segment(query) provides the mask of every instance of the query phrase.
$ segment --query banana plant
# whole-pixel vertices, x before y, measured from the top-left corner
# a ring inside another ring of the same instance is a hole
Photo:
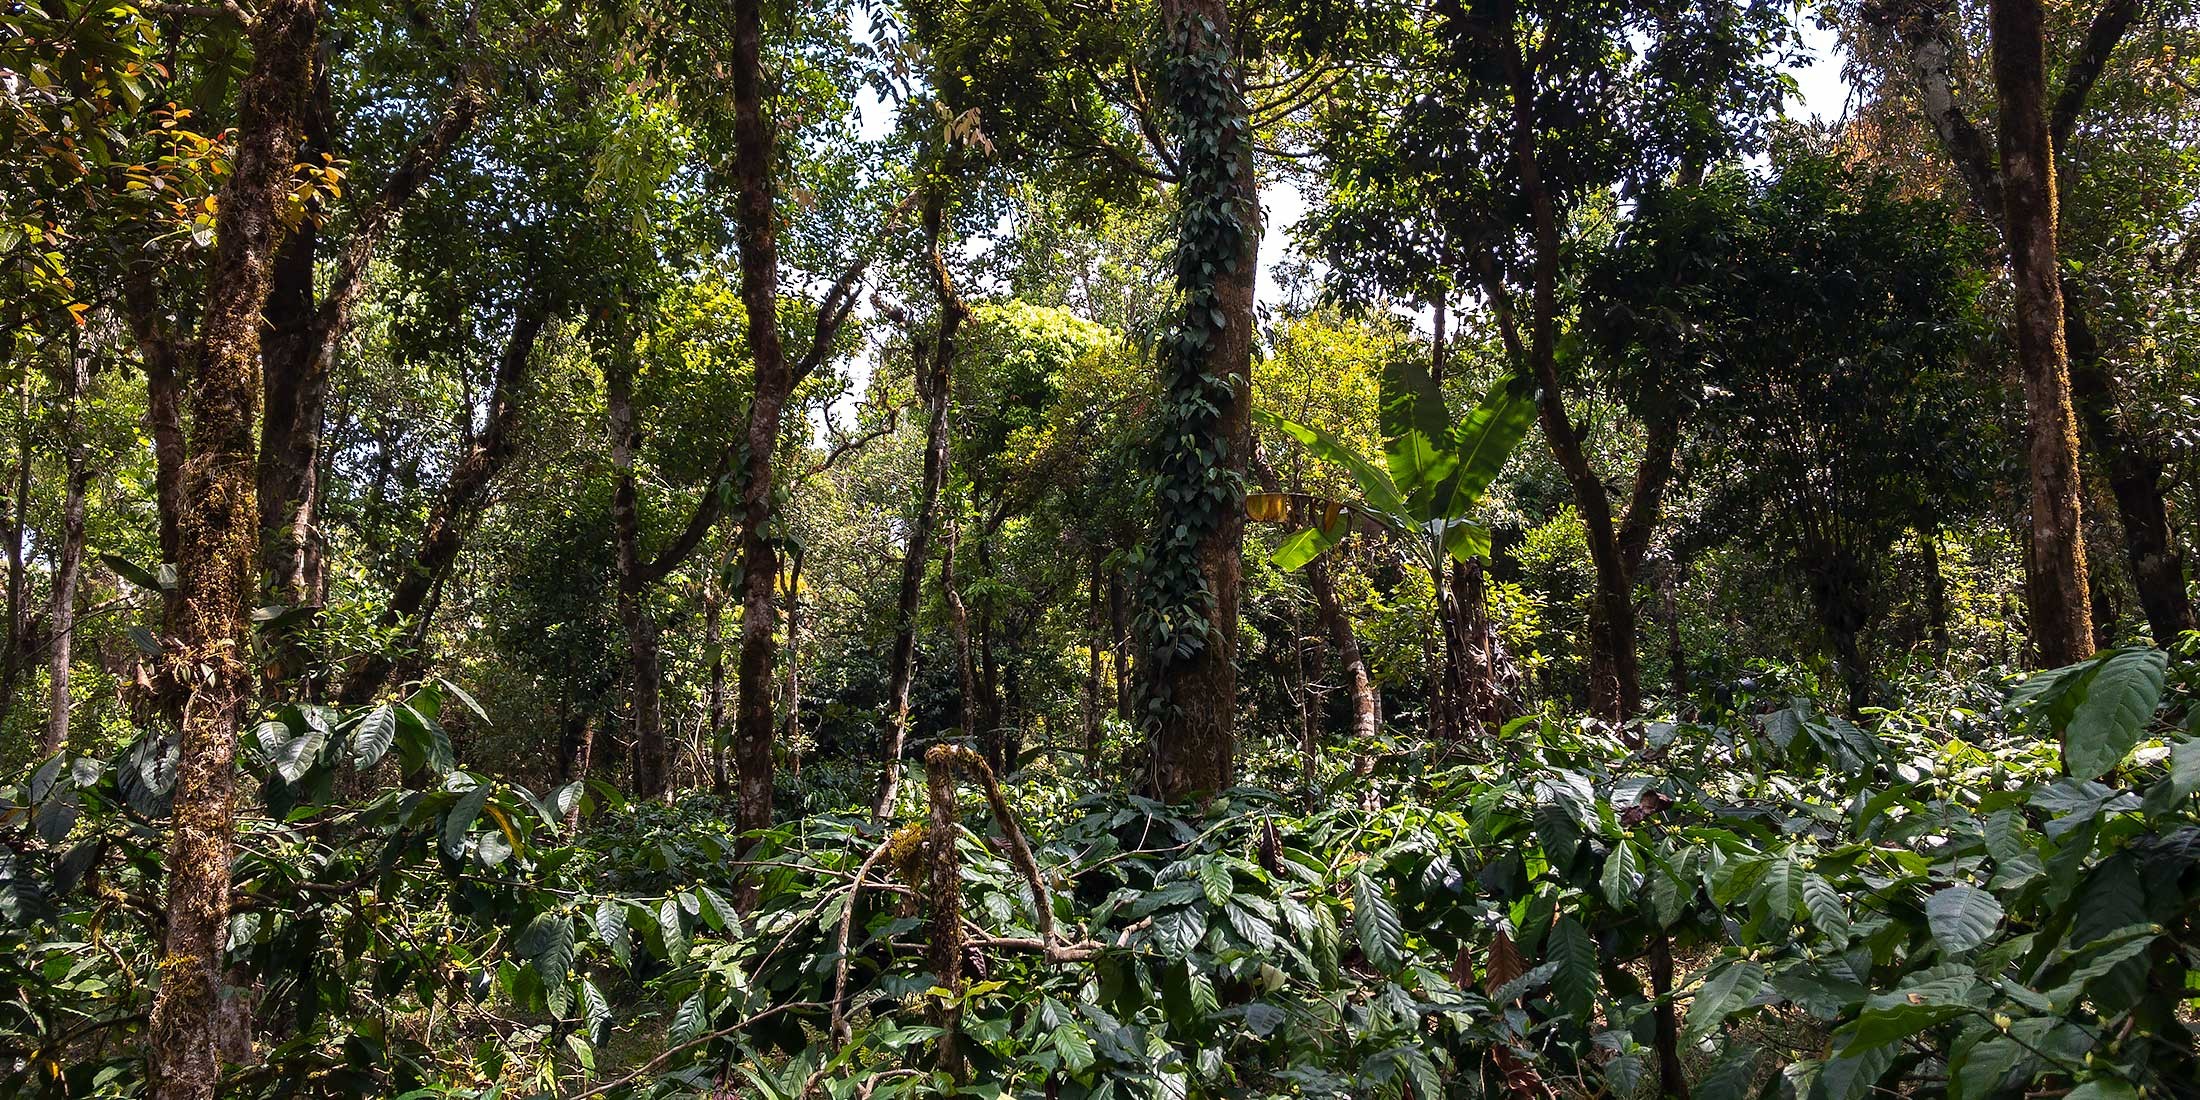
[[[1422,567],[1441,574],[1449,559],[1465,562],[1488,555],[1490,530],[1470,517],[1534,420],[1534,388],[1511,374],[1496,381],[1466,418],[1454,420],[1429,372],[1416,360],[1401,356],[1384,365],[1379,421],[1384,445],[1381,465],[1324,430],[1257,409],[1258,420],[1298,441],[1313,455],[1344,468],[1358,485],[1357,500],[1339,500],[1282,492],[1248,494],[1248,518],[1261,522],[1287,522],[1296,503],[1312,524],[1285,539],[1273,556],[1277,566],[1291,572],[1303,567],[1356,530],[1385,533],[1420,553]]]

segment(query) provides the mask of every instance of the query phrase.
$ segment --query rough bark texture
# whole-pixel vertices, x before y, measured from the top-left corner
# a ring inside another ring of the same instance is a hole
[[[940,585],[948,611],[950,639],[958,676],[958,721],[965,736],[973,735],[980,720],[980,695],[970,635],[968,610],[955,577],[955,560],[959,542],[959,523],[950,517],[944,531]]]
[[[929,555],[931,534],[938,522],[941,493],[948,466],[948,429],[957,332],[970,311],[956,292],[939,246],[946,198],[936,187],[926,195],[923,217],[937,316],[931,340],[918,346],[919,371],[918,386],[927,416],[925,455],[919,507],[905,548],[897,596],[894,647],[890,658],[889,719],[881,748],[882,773],[873,815],[883,820],[890,812],[897,795],[909,721],[911,687],[915,668],[916,617]]]
[[[735,0],[730,74],[735,110],[733,170],[738,192],[737,217],[741,291],[754,367],[755,389],[748,417],[746,464],[741,483],[741,551],[743,566],[743,610],[736,710],[737,825],[744,832],[768,827],[772,818],[773,734],[772,692],[776,659],[774,585],[778,571],[776,549],[766,529],[771,521],[775,450],[792,382],[776,320],[778,281],[772,170],[775,137],[765,116],[762,64],[762,0]]]
[[[2031,483],[2028,586],[2032,638],[2038,662],[2050,668],[2084,659],[2094,651],[2090,599],[2079,500],[2076,421],[2071,401],[2062,296],[2056,257],[2056,183],[2047,117],[2042,3],[2038,0],[1994,0],[1991,11],[1995,77],[2000,116],[2003,202],[2015,295],[2015,328],[2027,408],[2027,436]]]
[[[458,560],[468,522],[490,486],[515,453],[531,380],[532,352],[549,316],[540,303],[531,303],[520,312],[495,373],[485,426],[452,470],[431,511],[407,572],[399,581],[379,621],[384,630],[419,616],[429,597]],[[396,664],[388,654],[375,653],[366,658],[345,685],[341,698],[350,706],[370,701],[386,684]]]
[[[25,547],[32,452],[32,419],[29,395],[30,386],[27,374],[20,382],[19,430],[12,480],[11,505],[8,516],[6,552],[8,566],[4,652],[0,652],[0,720],[11,714],[28,638],[28,609],[24,594],[26,579]]]
[[[960,878],[956,848],[960,816],[954,779],[957,751],[953,745],[937,744],[927,753],[926,768],[929,822],[926,834],[929,875],[928,896],[927,961],[938,986],[959,992],[963,967],[963,940]],[[928,1013],[935,1025],[945,1029],[937,1048],[937,1067],[959,1079],[963,1073],[963,1062],[956,1040],[960,1009],[941,999],[928,999]]]
[[[266,0],[250,32],[253,60],[240,88],[231,175],[222,188],[195,378],[189,396],[189,450],[181,471],[181,495],[193,508],[179,523],[179,610],[171,643],[174,673],[189,693],[182,725],[169,852],[164,955],[149,1027],[154,1093],[161,1100],[212,1100],[220,1076],[219,1021],[226,997],[222,977],[229,916],[236,789],[233,765],[238,731],[251,691],[245,606],[256,590],[254,572],[259,526],[254,467],[259,390],[259,332],[268,283],[268,265],[280,231],[277,208],[290,171],[317,28],[314,0]]]
[[[723,627],[724,594],[719,581],[720,570],[713,567],[706,582],[704,650],[710,655],[706,700],[712,793],[722,797],[731,791],[726,746],[727,731],[725,723],[725,661],[723,651]]]
[[[49,675],[50,698],[43,754],[50,757],[66,748],[71,719],[71,672],[76,598],[85,542],[86,489],[89,478],[88,446],[82,437],[80,409],[89,380],[84,356],[72,352],[65,380],[66,422],[65,486],[60,540],[55,549],[50,610]]]
[[[1153,732],[1152,770],[1154,790],[1165,799],[1178,800],[1225,790],[1234,780],[1234,740],[1236,708],[1236,639],[1242,565],[1240,557],[1244,520],[1242,507],[1231,506],[1198,547],[1199,567],[1209,593],[1207,643],[1192,655],[1151,663],[1158,681],[1156,694],[1169,704]],[[1180,203],[1221,201],[1233,208],[1243,229],[1235,258],[1213,274],[1213,289],[1224,327],[1207,342],[1204,374],[1231,380],[1228,399],[1222,402],[1216,427],[1219,472],[1230,479],[1243,477],[1250,445],[1250,369],[1260,212],[1249,125],[1235,131],[1246,140],[1183,149],[1183,189],[1220,186],[1218,196],[1181,195]],[[1218,43],[1233,43],[1230,7],[1222,0],[1163,0],[1160,16],[1169,43],[1204,42],[1209,32]],[[1233,52],[1224,60],[1230,92],[1225,109],[1241,120],[1247,119],[1242,65]],[[1220,163],[1199,166],[1198,158],[1216,158]]]
[[[2065,274],[2060,281],[2071,390],[2084,441],[2106,472],[2124,536],[2125,559],[2157,644],[2166,644],[2196,625],[2195,611],[2186,586],[2186,568],[2168,513],[2170,465],[2160,441],[2146,437],[2119,417],[2120,383],[2092,331],[2079,287]],[[1995,230],[2008,237],[2002,174],[1995,164],[1995,151],[1964,114],[1955,94],[1945,10],[1935,3],[1909,7],[1883,6],[1869,10],[1873,18],[1901,42],[1923,107],[1978,211]],[[2098,10],[2076,55],[2069,60],[2051,115],[2049,159],[2058,165],[2057,176],[2071,163],[2060,155],[2082,116],[2095,83],[2137,18],[2134,0],[2112,0]]]

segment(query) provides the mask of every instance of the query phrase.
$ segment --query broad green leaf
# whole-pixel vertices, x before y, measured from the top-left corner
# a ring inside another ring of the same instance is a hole
[[[1931,933],[1943,950],[1952,954],[1966,953],[1982,945],[1993,935],[2003,916],[2002,906],[1992,894],[1972,886],[1959,884],[1946,887],[1932,895],[1925,904]]]
[[[1407,512],[1403,496],[1387,474],[1349,446],[1318,427],[1298,424],[1263,410],[1255,410],[1256,419],[1292,437],[1317,457],[1341,466],[1354,478],[1369,506],[1379,511],[1402,515]]]
[[[1452,423],[1437,386],[1427,369],[1411,354],[1392,355],[1383,366],[1379,418],[1389,476],[1406,501],[1405,512],[1419,523],[1441,516],[1439,494],[1456,470],[1459,458],[1451,436]]]
[[[444,853],[452,860],[463,858],[466,838],[473,824],[478,817],[491,792],[490,783],[479,782],[461,795],[445,818],[442,834]]]
[[[1354,876],[1353,885],[1355,908],[1353,921],[1365,956],[1370,964],[1385,974],[1394,973],[1403,961],[1403,933],[1401,921],[1380,883],[1364,871]]]
[[[361,769],[370,768],[380,761],[394,742],[397,731],[397,714],[390,705],[381,705],[374,708],[358,721],[352,732],[352,755],[355,766]]]
[[[1806,874],[1801,878],[1800,891],[1811,925],[1815,928],[1838,948],[1846,948],[1850,935],[1850,917],[1846,901],[1827,880],[1816,874]]]
[[[1590,1022],[1599,986],[1598,955],[1595,943],[1580,923],[1570,916],[1561,918],[1553,924],[1544,946],[1544,958],[1559,965],[1551,980],[1553,992],[1560,1003],[1577,1021],[1585,1025]]]
[[[1601,886],[1606,899],[1613,908],[1624,911],[1632,908],[1635,904],[1644,881],[1640,858],[1633,844],[1623,839],[1612,848],[1606,860],[1601,876]]]
[[[1439,515],[1450,518],[1462,518],[1473,510],[1516,450],[1535,420],[1536,404],[1532,386],[1512,375],[1494,382],[1481,401],[1454,433],[1454,445],[1458,460]]]
[[[2166,676],[2167,654],[2155,649],[2121,649],[2108,651],[2080,664],[2038,675],[2041,686],[2035,689],[2031,680],[2018,692],[2018,699],[2037,699],[2051,725],[2061,734],[2066,772],[2079,779],[2092,779],[2113,770],[2135,746],[2159,703]]]
[[[617,900],[607,898],[597,904],[594,923],[599,938],[622,968],[631,964],[631,940],[627,922],[625,906]]]
[[[1733,962],[1714,973],[1696,992],[1689,1006],[1683,1029],[1683,1041],[1692,1044],[1699,1043],[1718,1030],[1727,1018],[1743,1008],[1763,990],[1765,979],[1762,968],[1750,962]]]

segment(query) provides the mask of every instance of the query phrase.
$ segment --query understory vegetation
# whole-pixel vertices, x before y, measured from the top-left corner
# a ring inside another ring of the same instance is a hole
[[[404,1100],[1223,1100],[2200,1100],[2200,631],[2191,566],[2200,498],[2200,9],[2190,0],[537,0],[13,0],[0,9],[0,1096]]]

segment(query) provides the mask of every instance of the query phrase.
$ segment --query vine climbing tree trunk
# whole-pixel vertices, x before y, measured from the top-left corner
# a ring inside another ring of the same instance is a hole
[[[1993,66],[2000,117],[2003,203],[2015,293],[2015,329],[2026,402],[2031,494],[2027,583],[2033,644],[2041,666],[2054,667],[2084,659],[2094,651],[2090,598],[2079,498],[2076,421],[2072,405],[2056,238],[2056,180],[2047,112],[2043,5],[2040,0],[1994,0],[1991,6]]]
[[[222,979],[229,921],[236,790],[234,763],[238,728],[250,699],[249,632],[245,608],[257,589],[254,573],[260,521],[254,472],[259,391],[259,341],[269,262],[280,232],[279,207],[289,179],[318,26],[315,0],[265,0],[248,31],[253,59],[239,89],[231,172],[219,195],[214,254],[208,271],[197,366],[188,397],[190,430],[181,475],[181,496],[193,509],[179,522],[179,609],[168,645],[171,672],[187,692],[173,799],[161,978],[148,1025],[155,1096],[162,1100],[212,1100],[220,1078],[219,1021],[229,997]]]
[[[1163,85],[1178,149],[1176,284],[1181,309],[1163,349],[1158,497],[1161,509],[1147,561],[1142,626],[1147,635],[1145,719],[1150,735],[1154,792],[1171,801],[1211,795],[1234,781],[1235,648],[1241,567],[1243,477],[1250,443],[1250,359],[1260,214],[1242,67],[1232,48],[1231,10],[1224,0],[1162,0],[1165,70]]]

